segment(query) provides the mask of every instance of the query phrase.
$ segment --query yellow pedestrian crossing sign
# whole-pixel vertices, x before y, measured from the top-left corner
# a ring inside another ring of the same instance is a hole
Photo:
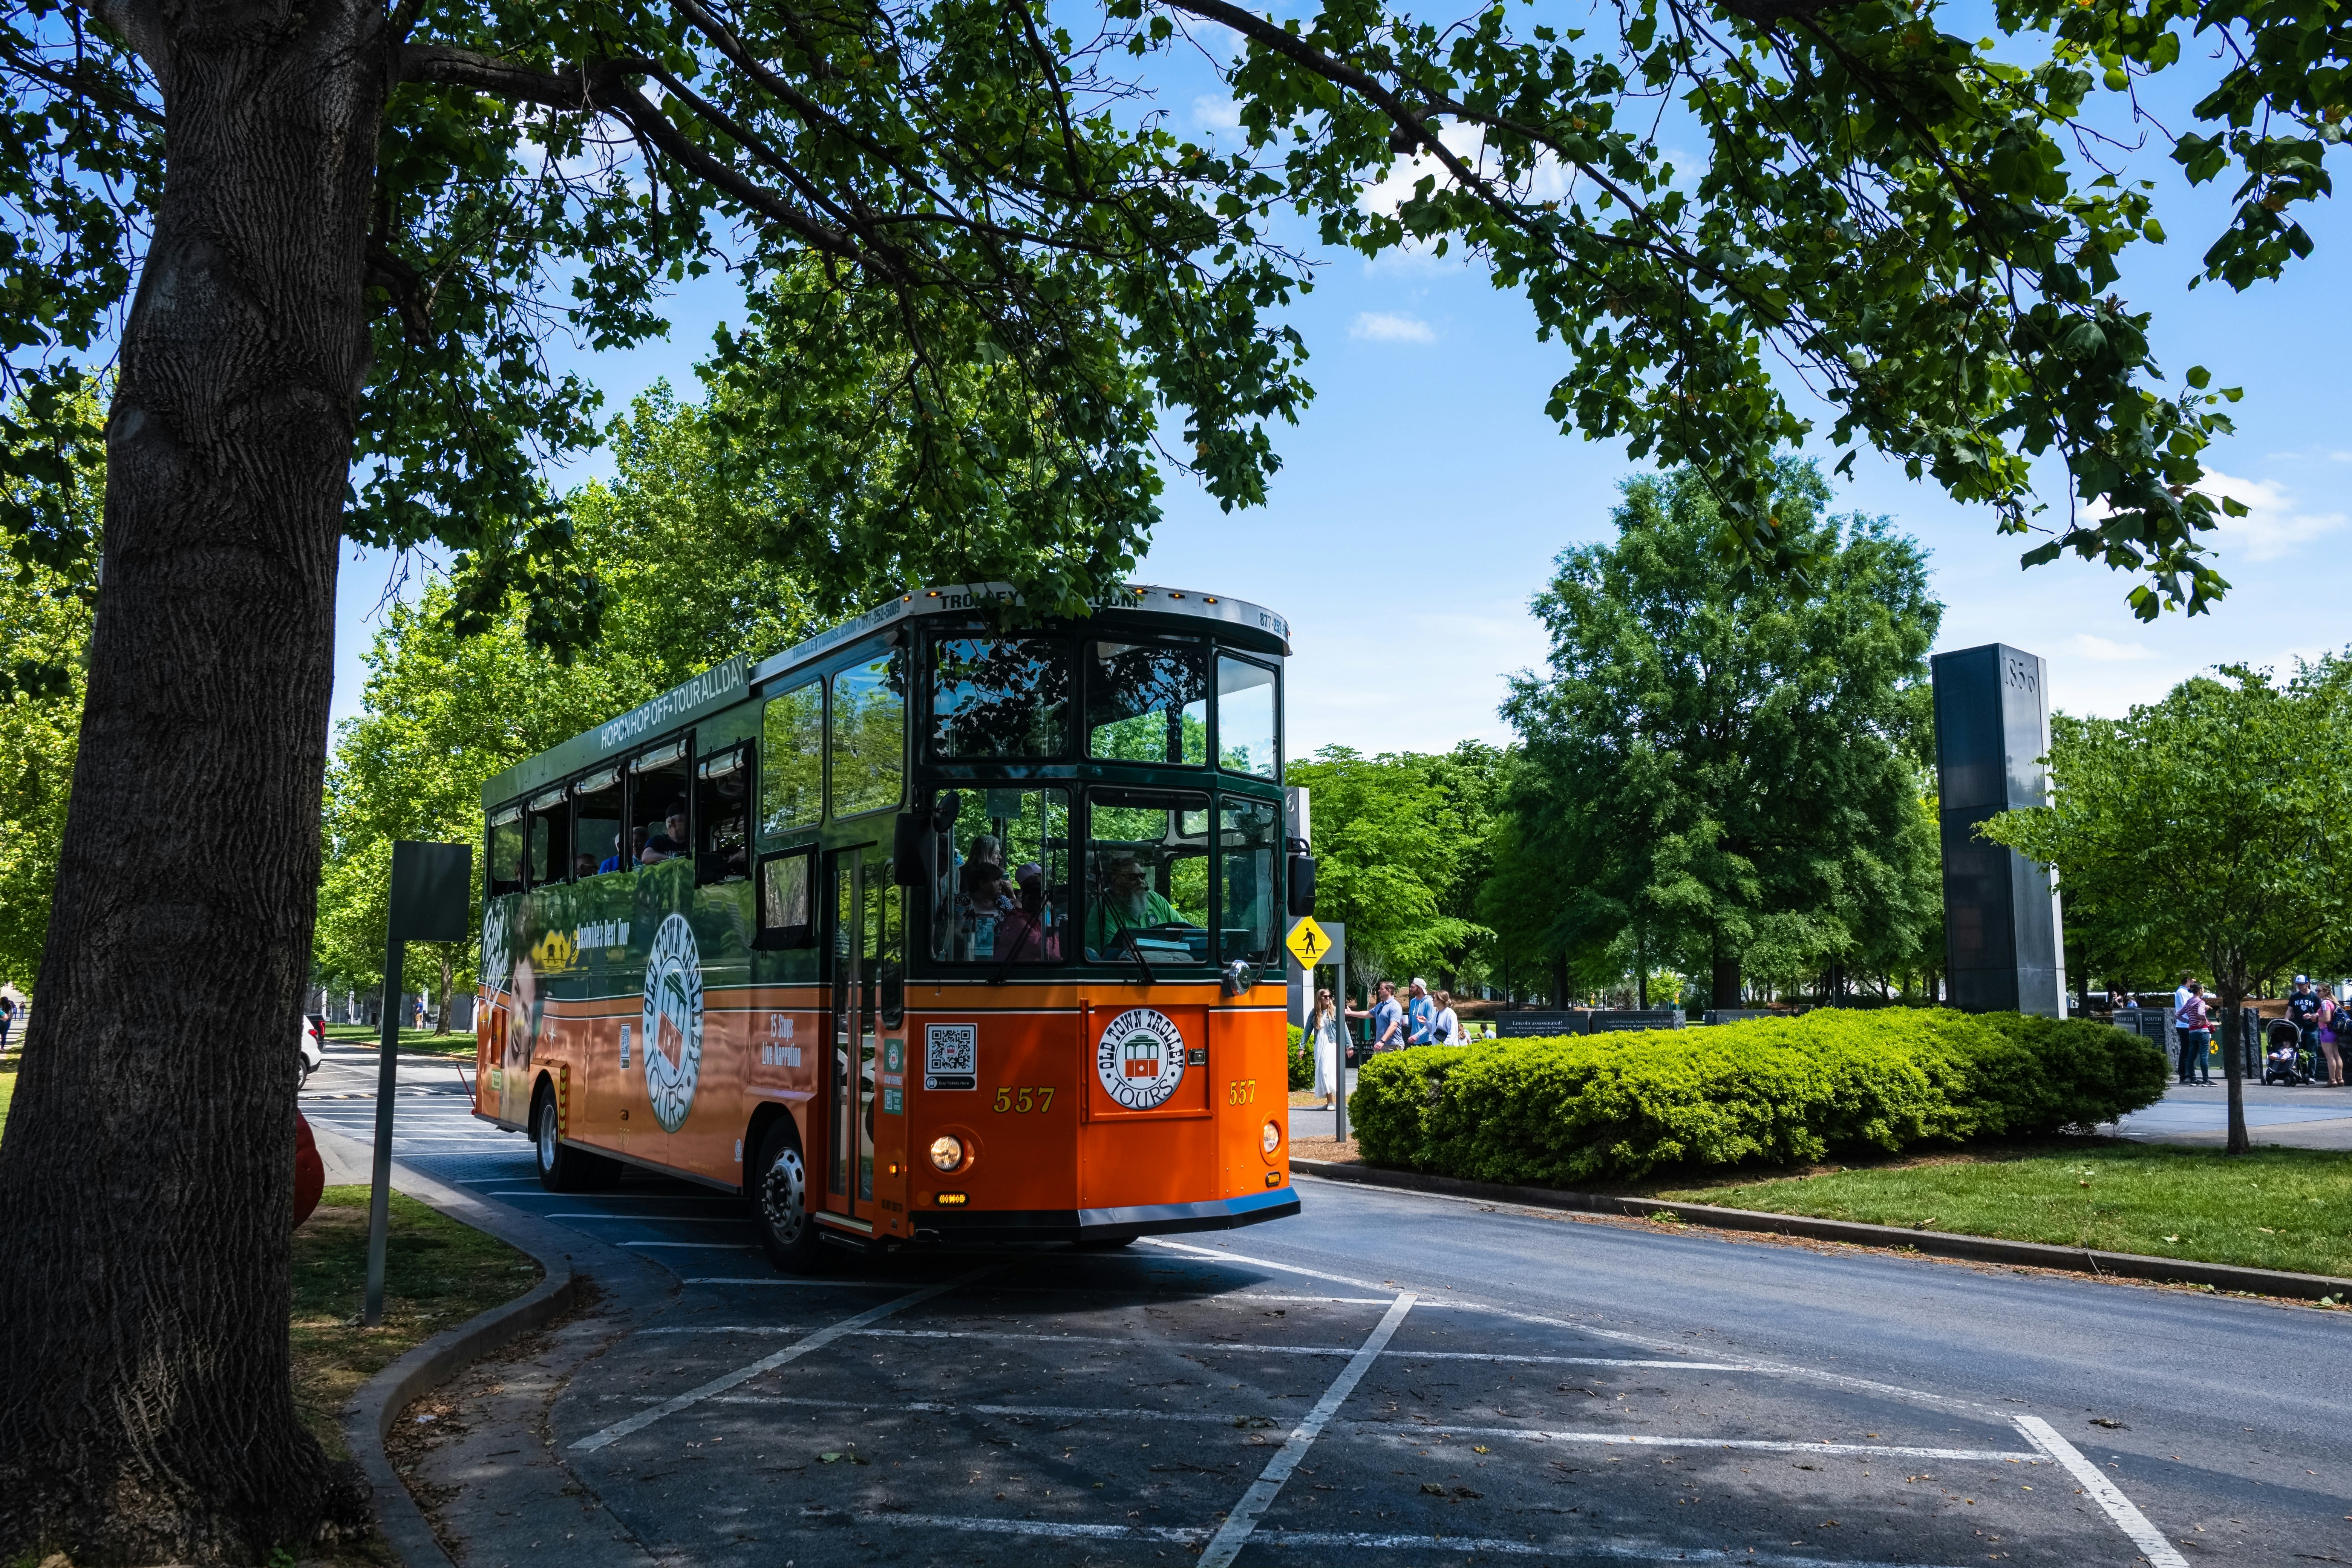
[[[1301,918],[1290,931],[1286,941],[1286,946],[1304,969],[1311,971],[1330,950],[1331,942],[1323,930],[1311,916]]]

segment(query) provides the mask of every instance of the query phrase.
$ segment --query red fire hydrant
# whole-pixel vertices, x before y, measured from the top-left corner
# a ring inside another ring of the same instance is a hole
[[[310,1125],[298,1110],[298,1139],[295,1161],[294,1207],[293,1225],[298,1227],[314,1212],[320,1199],[325,1183],[323,1163]]]

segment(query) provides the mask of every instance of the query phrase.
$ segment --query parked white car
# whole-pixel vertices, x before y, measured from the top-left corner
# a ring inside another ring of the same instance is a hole
[[[300,1083],[306,1084],[309,1078],[323,1060],[323,1030],[317,1019],[306,1015],[300,1017],[298,1046],[300,1063]]]

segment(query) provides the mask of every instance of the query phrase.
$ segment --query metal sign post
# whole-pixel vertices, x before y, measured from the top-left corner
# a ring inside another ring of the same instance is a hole
[[[403,979],[404,945],[407,941],[456,942],[468,935],[471,846],[401,841],[394,843],[391,881],[378,1085],[373,1161],[366,1289],[362,1322],[373,1327],[382,1317],[387,1245],[389,1187]]]

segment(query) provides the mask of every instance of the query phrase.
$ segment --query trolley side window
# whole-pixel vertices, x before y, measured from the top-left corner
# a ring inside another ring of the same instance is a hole
[[[583,876],[626,869],[629,866],[620,850],[623,807],[622,770],[617,765],[581,780],[573,786],[574,845]]]
[[[1147,963],[1205,963],[1210,959],[1209,903],[1209,810],[1206,797],[1189,794],[1098,788],[1088,792],[1085,879],[1085,951],[1088,960],[1131,963],[1139,953]]]
[[[751,747],[744,743],[703,760],[698,769],[695,816],[700,839],[697,847],[697,882],[703,884],[744,880],[750,874],[749,823],[751,774]]]
[[[1089,757],[1202,766],[1208,758],[1208,685],[1205,650],[1199,647],[1097,642],[1088,644],[1087,698]]]
[[[812,680],[769,700],[763,708],[762,731],[761,833],[771,837],[818,822],[822,812],[823,757],[823,689],[820,681]]]
[[[932,955],[940,962],[1036,964],[1075,958],[1065,941],[1070,919],[1068,794],[1063,789],[983,787],[940,793],[934,801],[932,820],[948,824],[940,834],[930,910]]]
[[[631,863],[640,866],[654,865],[691,852],[688,798],[690,783],[688,740],[682,738],[648,750],[632,762],[628,773]]]
[[[531,799],[527,815],[527,837],[530,884],[534,887],[567,880],[575,873],[570,850],[570,805],[568,792],[561,787]]]
[[[905,702],[901,659],[897,653],[839,671],[832,677],[832,699],[829,709],[830,811],[835,818],[895,806],[902,799],[905,738]]]
[[[488,825],[488,891],[492,898],[521,891],[523,887],[524,850],[523,810],[520,805],[508,806],[491,815]]]
[[[1222,656],[1218,658],[1217,745],[1219,766],[1228,771],[1270,780],[1278,778],[1278,689],[1274,670],[1250,661]]]
[[[1068,743],[1069,665],[1065,644],[1044,638],[941,638],[931,644],[931,755],[943,759],[981,758],[1053,759],[1066,755]]]
[[[1283,923],[1278,848],[1279,809],[1275,804],[1226,796],[1220,798],[1218,847],[1221,916],[1219,929],[1220,962],[1244,958],[1255,964],[1271,961]]]

